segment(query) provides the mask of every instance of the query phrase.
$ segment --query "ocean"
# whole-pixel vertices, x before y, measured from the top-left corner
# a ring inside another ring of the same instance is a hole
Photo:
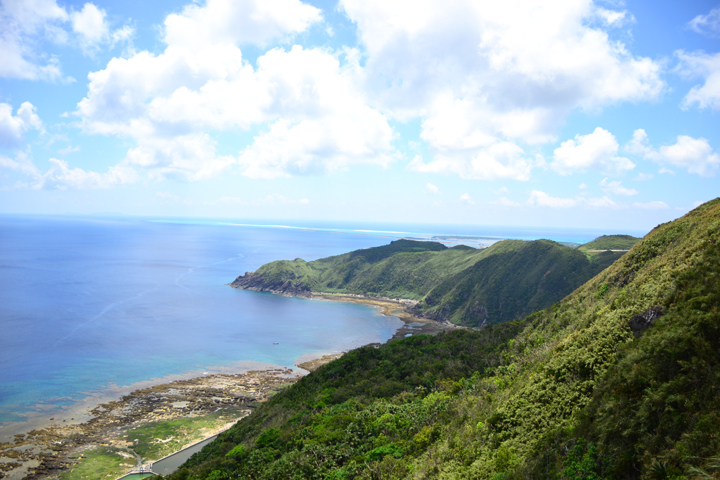
[[[240,275],[273,260],[301,258],[309,260],[385,244],[400,237],[423,238],[469,236],[468,243],[491,243],[502,238],[549,238],[560,241],[584,243],[605,232],[596,231],[419,225],[265,222],[260,221],[39,216],[0,215],[0,437],[29,420],[50,419],[84,400],[122,393],[124,388],[153,380],[227,371],[269,364],[292,368],[298,358],[312,354],[331,353],[389,339],[402,324],[397,318],[382,316],[366,305],[302,299],[233,289],[226,285]],[[641,235],[645,232],[621,232]]]

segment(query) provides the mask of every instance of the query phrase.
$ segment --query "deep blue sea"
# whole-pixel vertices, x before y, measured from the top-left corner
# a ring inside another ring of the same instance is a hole
[[[12,216],[0,216],[0,430],[33,415],[51,416],[61,407],[69,407],[89,394],[157,378],[209,371],[253,361],[290,367],[303,355],[338,351],[389,339],[401,324],[397,318],[380,316],[373,309],[357,304],[300,299],[234,289],[226,285],[237,276],[273,260],[301,258],[310,260],[383,244],[400,237],[426,238],[433,235],[468,235],[491,238],[550,238],[561,241],[586,242],[605,232],[512,228],[333,223],[295,224],[279,222],[78,217]],[[621,232],[641,235],[645,232]]]

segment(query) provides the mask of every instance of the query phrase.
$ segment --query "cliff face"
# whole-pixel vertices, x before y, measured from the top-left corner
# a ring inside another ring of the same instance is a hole
[[[291,280],[271,280],[266,278],[262,275],[254,272],[246,272],[245,275],[238,276],[229,286],[240,289],[273,293],[288,296],[295,296],[309,298],[312,292],[308,286]]]

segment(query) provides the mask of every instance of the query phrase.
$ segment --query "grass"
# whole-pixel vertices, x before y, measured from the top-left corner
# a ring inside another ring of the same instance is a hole
[[[232,417],[225,412],[220,412],[200,417],[186,417],[168,421],[154,422],[129,430],[124,439],[134,444],[133,450],[146,460],[157,460],[178,450],[189,443],[200,440],[206,437],[209,431],[229,422]]]
[[[157,460],[179,450],[186,445],[207,437],[209,431],[217,428],[227,423],[237,416],[233,412],[225,411],[197,417],[186,417],[173,420],[150,423],[127,431],[122,439],[135,445],[131,448],[145,460]],[[104,446],[85,451],[79,457],[80,463],[60,475],[60,480],[77,480],[88,479],[92,480],[115,479],[126,473],[132,468],[136,466],[136,459],[126,457],[131,454],[126,450],[114,447]],[[134,476],[133,479],[145,477]]]
[[[131,458],[123,457],[120,452],[128,456],[129,452],[113,447],[99,447],[82,452],[82,459],[80,463],[69,470],[60,474],[60,480],[79,480],[86,479],[91,480],[114,479],[124,474],[137,464],[135,458]]]

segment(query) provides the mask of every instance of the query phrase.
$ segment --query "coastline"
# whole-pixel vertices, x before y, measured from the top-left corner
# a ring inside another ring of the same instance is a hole
[[[176,451],[215,435],[251,413],[258,403],[266,400],[275,392],[293,383],[302,376],[339,357],[346,352],[316,352],[303,355],[295,360],[296,370],[260,362],[246,361],[229,366],[212,368],[213,373],[197,371],[139,382],[130,386],[110,386],[101,392],[91,392],[81,401],[52,413],[35,412],[27,422],[17,422],[13,438],[8,438],[8,426],[4,427],[4,438],[0,439],[0,478],[15,479],[57,479],[61,473],[71,471],[88,458],[82,453],[97,448],[114,449],[118,456],[132,458],[132,444],[124,439],[129,432],[142,427],[184,418],[203,418],[219,414],[213,428],[202,428],[201,436],[187,437],[185,442],[177,445]],[[309,298],[321,301],[341,301],[363,304],[373,307],[378,315],[398,317],[404,323],[388,341],[422,333],[431,334],[456,327],[412,316],[405,309],[411,301],[371,298],[356,295],[326,294],[318,292]],[[158,460],[146,456],[144,460]]]
[[[402,299],[397,299],[386,297],[372,297],[356,294],[341,294],[317,292],[312,292],[309,298],[316,300],[338,301],[362,304],[374,307],[380,315],[395,317],[403,321],[404,325],[398,329],[390,340],[404,338],[411,335],[424,334],[435,334],[445,330],[451,330],[461,328],[468,328],[453,324],[449,322],[439,322],[435,320],[417,317],[408,312],[408,307],[413,307],[417,302],[412,300]]]

